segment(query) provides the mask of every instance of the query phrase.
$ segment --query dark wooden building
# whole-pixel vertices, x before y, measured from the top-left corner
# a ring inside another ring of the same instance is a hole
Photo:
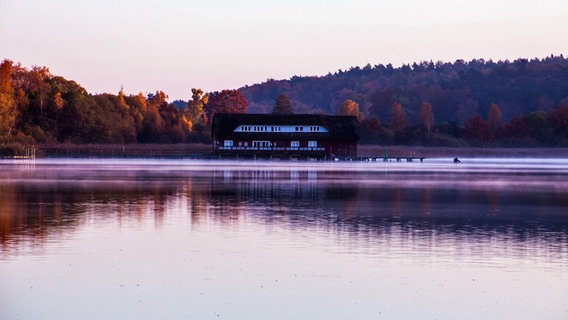
[[[221,156],[227,156],[297,158],[317,158],[321,159],[339,157],[356,157],[359,137],[359,127],[356,118],[351,116],[310,115],[306,114],[279,115],[271,114],[240,114],[216,113],[212,122],[212,133],[214,152]]]

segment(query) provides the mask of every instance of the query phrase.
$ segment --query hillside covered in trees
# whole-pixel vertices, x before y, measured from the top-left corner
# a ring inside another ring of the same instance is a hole
[[[25,68],[9,60],[0,63],[0,144],[13,143],[23,144],[84,143],[110,144],[210,142],[210,123],[215,112],[266,113],[314,113],[354,115],[361,124],[361,143],[439,146],[532,146],[547,147],[568,146],[568,60],[561,56],[552,56],[544,59],[505,61],[498,62],[479,60],[444,63],[422,62],[395,68],[390,65],[357,67],[320,77],[293,77],[288,80],[272,80],[239,89],[206,93],[199,89],[188,89],[188,101],[168,101],[168,95],[162,91],[147,94],[127,95],[121,90],[116,94],[90,94],[76,82],[51,74],[46,67]]]
[[[169,104],[167,94],[162,91],[148,94],[127,95],[121,90],[116,94],[90,94],[76,82],[52,75],[46,67],[25,68],[8,60],[4,60],[0,65],[0,143],[42,144],[63,143],[82,144],[86,143],[107,144],[156,143],[210,142],[210,119],[215,112],[246,112],[248,103],[238,90],[224,90],[219,92],[205,93],[199,89],[188,90],[190,96],[188,101],[175,101]]]
[[[357,67],[320,77],[293,77],[288,80],[276,80],[270,79],[263,83],[240,89],[249,102],[249,112],[265,113],[271,111],[276,95],[287,95],[296,113],[314,113],[337,114],[346,103],[353,104],[352,108],[362,124],[362,142],[383,143],[462,146],[474,145],[527,146],[567,146],[568,81],[568,60],[562,56],[551,56],[543,59],[504,61],[473,60],[468,62],[460,60],[453,63],[433,62],[422,62],[395,68],[391,65],[381,65]]]

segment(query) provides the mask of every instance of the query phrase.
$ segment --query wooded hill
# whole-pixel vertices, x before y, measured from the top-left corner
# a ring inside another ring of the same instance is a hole
[[[347,99],[355,102],[364,116],[363,124],[366,129],[374,129],[380,133],[364,130],[363,141],[385,143],[459,145],[476,144],[495,144],[498,139],[500,145],[566,145],[566,108],[568,104],[568,60],[562,56],[552,56],[542,59],[519,59],[514,61],[458,60],[453,63],[435,62],[422,62],[395,68],[391,65],[382,65],[355,67],[319,77],[293,77],[288,80],[273,80],[240,89],[249,102],[249,112],[271,112],[275,97],[282,93],[288,96],[296,113],[315,113],[336,114]],[[424,124],[423,107],[425,103],[430,105],[434,121],[430,133],[438,133],[438,139],[426,139],[417,127]],[[402,128],[393,128],[393,122],[400,121],[396,119],[397,107],[402,109],[404,132],[399,132],[397,139],[394,132]]]
[[[475,60],[467,62],[459,60],[453,63],[423,62],[395,68],[391,65],[356,67],[319,77],[293,77],[288,80],[272,80],[239,89],[206,93],[199,89],[188,89],[188,101],[168,102],[167,94],[160,90],[149,94],[125,95],[122,90],[115,94],[90,94],[76,82],[51,74],[46,67],[25,68],[9,60],[4,60],[0,65],[0,143],[41,144],[65,143],[84,144],[177,143],[210,142],[210,123],[214,112],[267,113],[314,113],[355,115],[361,124],[361,143],[439,146],[536,146],[543,147],[568,146],[568,60],[561,56],[551,56],[543,59],[504,61]]]
[[[51,74],[46,67],[33,67],[29,69],[5,59],[0,65],[0,143],[39,144],[98,144],[167,143],[210,142],[210,116],[216,112],[246,112],[248,103],[238,90],[224,90],[219,92],[205,93],[199,89],[188,89],[189,101],[177,101],[169,104],[167,94],[163,91],[147,94],[127,95],[121,90],[116,94],[90,94],[76,82]]]

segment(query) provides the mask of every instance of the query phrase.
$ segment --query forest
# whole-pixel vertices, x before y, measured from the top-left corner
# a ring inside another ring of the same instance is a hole
[[[117,144],[158,143],[162,144],[196,142],[210,142],[210,119],[215,112],[246,112],[248,103],[238,90],[223,90],[219,92],[205,93],[201,89],[191,88],[188,101],[175,101],[169,104],[167,94],[162,91],[147,94],[127,95],[121,90],[116,94],[90,94],[76,82],[52,75],[46,67],[33,67],[29,69],[5,59],[0,66],[0,143],[43,144],[67,143],[72,144]]]
[[[396,68],[391,65],[370,65],[342,70],[319,77],[305,77],[295,76],[287,80],[270,79],[260,84],[207,93],[197,88],[188,89],[188,99],[169,102],[167,94],[159,90],[152,93],[127,95],[121,90],[117,93],[90,94],[76,82],[51,74],[47,67],[25,67],[6,59],[0,65],[0,144],[133,144],[210,143],[210,121],[215,112],[268,113],[309,113],[353,115],[360,121],[361,144],[474,147],[568,147],[568,60],[562,56],[551,56],[543,59],[519,59],[512,61],[458,60],[453,63],[435,62],[421,62]]]
[[[268,80],[260,84],[245,87],[240,90],[249,101],[249,112],[260,113],[269,112],[273,105],[274,97],[283,94],[288,96],[295,112],[335,114],[347,103],[354,105],[353,113],[361,122],[361,143],[455,146],[547,146],[568,146],[568,59],[554,55],[541,59],[519,59],[512,61],[495,61],[479,59],[470,61],[457,60],[453,63],[425,61],[395,68],[391,65],[370,65],[342,70],[319,77],[293,77],[288,80]]]

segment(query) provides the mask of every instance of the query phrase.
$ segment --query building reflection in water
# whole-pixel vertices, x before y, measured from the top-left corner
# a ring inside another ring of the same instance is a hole
[[[22,248],[42,247],[50,239],[74,230],[94,221],[114,221],[118,224],[153,222],[157,228],[162,228],[170,216],[187,215],[194,226],[210,223],[232,225],[239,224],[244,218],[263,224],[285,225],[290,228],[311,228],[360,241],[388,244],[401,241],[420,250],[446,244],[457,250],[475,250],[479,250],[480,257],[490,253],[491,244],[497,242],[506,243],[519,250],[519,254],[542,254],[567,257],[568,230],[567,203],[564,190],[535,191],[530,188],[495,188],[481,182],[492,177],[478,177],[470,186],[462,184],[455,186],[454,181],[465,178],[456,176],[416,178],[410,175],[355,173],[303,170],[214,170],[197,172],[185,171],[172,171],[155,173],[144,171],[122,171],[101,172],[91,175],[76,174],[43,173],[38,177],[27,172],[16,174],[14,178],[0,180],[0,241],[3,255]],[[524,250],[527,243],[531,243],[532,250]]]

